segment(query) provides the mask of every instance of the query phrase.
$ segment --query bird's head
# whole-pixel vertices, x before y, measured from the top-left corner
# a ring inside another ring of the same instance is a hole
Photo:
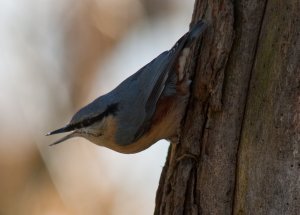
[[[104,97],[100,97],[91,103],[81,109],[74,115],[69,123],[65,126],[56,130],[47,133],[47,136],[57,134],[68,132],[72,132],[71,133],[58,140],[50,145],[55,145],[62,142],[67,140],[73,137],[81,137],[85,138],[94,143],[98,145],[104,145],[105,139],[112,137],[116,129],[116,122],[114,117],[118,111],[118,103],[112,103],[108,104],[106,99]]]

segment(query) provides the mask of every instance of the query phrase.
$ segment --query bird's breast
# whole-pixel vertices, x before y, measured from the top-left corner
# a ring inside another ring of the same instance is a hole
[[[166,97],[159,100],[157,106],[156,110],[153,116],[151,121],[151,125],[148,131],[144,133],[144,135],[134,142],[126,145],[121,145],[117,143],[114,136],[107,136],[105,141],[102,146],[104,146],[118,152],[128,154],[136,153],[144,150],[149,147],[155,143],[159,140],[163,139],[167,139],[175,135],[180,124],[187,98],[186,96],[169,96],[171,97]],[[112,120],[108,129],[112,133],[116,133],[116,122],[113,118],[109,119]]]

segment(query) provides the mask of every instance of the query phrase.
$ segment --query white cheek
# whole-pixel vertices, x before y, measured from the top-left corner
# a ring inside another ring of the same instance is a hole
[[[179,65],[178,76],[178,80],[181,81],[183,79],[184,75],[184,69],[186,62],[188,56],[190,52],[190,48],[184,48],[182,51],[182,53],[180,57],[179,58]]]
[[[84,134],[88,134],[89,133],[89,129],[85,127],[80,129],[80,133]]]
[[[104,128],[105,120],[104,118],[101,122],[97,122],[87,127],[81,128],[81,133],[83,134],[95,136],[102,136],[104,131]]]

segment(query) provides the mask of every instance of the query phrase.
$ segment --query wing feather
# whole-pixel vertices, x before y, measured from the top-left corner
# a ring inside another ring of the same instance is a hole
[[[121,120],[127,124],[122,126],[122,128],[118,131],[119,137],[116,138],[121,141],[116,141],[123,145],[129,144],[140,138],[144,133],[148,131],[151,125],[151,120],[156,109],[156,105],[164,90],[169,77],[172,72],[175,72],[175,66],[177,61],[180,56],[182,50],[191,43],[194,39],[199,37],[207,25],[201,21],[200,21],[188,32],[180,38],[170,51],[165,51],[129,78],[124,83],[124,91],[129,90],[128,87],[130,85],[134,86],[132,91],[137,91],[135,102],[135,104],[132,104],[133,110],[129,110],[135,113],[127,113],[125,118]],[[133,119],[132,115],[139,116],[139,118],[135,117]],[[130,136],[134,130],[134,137]],[[127,83],[131,81],[131,84]]]

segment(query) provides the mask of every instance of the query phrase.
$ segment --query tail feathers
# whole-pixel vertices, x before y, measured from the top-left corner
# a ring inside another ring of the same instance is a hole
[[[200,20],[193,26],[192,26],[191,30],[182,36],[169,51],[169,55],[173,54],[177,55],[179,53],[175,53],[179,51],[180,52],[183,48],[188,47],[192,44],[193,41],[199,37],[200,37],[207,27],[207,23],[205,21],[201,20]]]
[[[193,25],[188,33],[188,38],[187,43],[189,43],[201,36],[204,31],[206,30],[207,26],[208,26],[206,22],[202,20],[198,21],[195,25]]]

